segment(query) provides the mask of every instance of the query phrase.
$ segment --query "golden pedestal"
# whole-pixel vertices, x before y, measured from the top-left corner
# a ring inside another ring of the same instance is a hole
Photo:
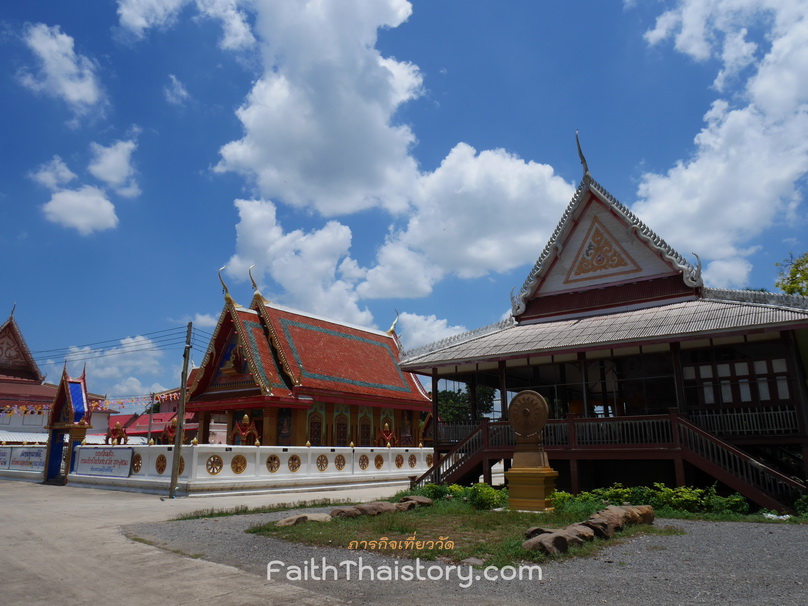
[[[514,467],[504,473],[507,481],[509,497],[509,505],[512,509],[530,511],[549,511],[553,509],[551,495],[555,488],[558,472],[549,467]]]

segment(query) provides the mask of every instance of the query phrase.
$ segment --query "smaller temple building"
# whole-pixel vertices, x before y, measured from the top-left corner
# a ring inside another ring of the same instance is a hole
[[[393,328],[385,332],[340,323],[271,303],[262,296],[253,282],[256,292],[249,307],[243,307],[234,302],[225,288],[225,303],[203,362],[189,381],[186,412],[195,413],[199,424],[199,443],[221,440],[211,435],[211,423],[226,425],[226,442],[233,445],[314,446],[417,446],[422,441],[421,426],[423,419],[431,410],[431,399],[415,376],[399,368],[399,344]]]

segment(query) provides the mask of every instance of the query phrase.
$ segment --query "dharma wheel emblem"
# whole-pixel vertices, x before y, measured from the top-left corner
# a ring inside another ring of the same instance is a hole
[[[132,468],[135,473],[139,473],[142,468],[142,455],[139,453],[135,453],[132,463]]]
[[[163,474],[167,466],[167,459],[164,454],[160,454],[157,458],[155,462],[155,468],[158,474]]]
[[[367,455],[363,454],[361,454],[359,460],[359,465],[360,469],[365,470],[368,468],[369,464],[369,459]]]
[[[266,463],[267,470],[271,473],[277,472],[280,467],[280,458],[276,455],[273,454],[268,456]]]
[[[398,469],[402,468],[404,463],[404,459],[403,455],[399,454],[397,454],[395,460],[395,464]]]
[[[508,408],[509,422],[516,433],[524,438],[541,433],[547,421],[549,414],[548,406],[544,398],[537,392],[530,390],[526,390],[517,394],[512,400]]]
[[[206,462],[206,468],[207,472],[211,475],[216,475],[222,471],[223,467],[223,462],[222,458],[218,455],[211,455]]]
[[[334,461],[336,469],[341,471],[345,466],[346,462],[345,456],[341,454],[337,454],[335,458],[335,461]]]
[[[417,464],[417,460],[416,455],[412,454],[410,454],[408,458],[408,463],[410,468],[414,468]]]
[[[384,459],[382,455],[378,454],[377,454],[374,459],[374,464],[376,468],[377,469],[381,469],[384,465]]]
[[[291,455],[288,460],[287,466],[291,472],[297,472],[301,465],[301,458],[297,455]]]
[[[246,470],[247,466],[247,462],[246,458],[242,455],[236,455],[231,462],[231,470],[236,474],[241,474]]]
[[[321,472],[325,471],[328,467],[329,461],[327,455],[322,454],[317,457],[316,464],[317,469]]]

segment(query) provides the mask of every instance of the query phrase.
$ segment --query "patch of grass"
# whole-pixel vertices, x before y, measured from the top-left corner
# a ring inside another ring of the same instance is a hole
[[[310,545],[326,546],[357,550],[361,547],[392,556],[459,562],[468,558],[478,558],[488,565],[500,567],[526,562],[541,562],[549,559],[546,555],[522,549],[525,531],[530,527],[559,528],[586,519],[590,514],[574,518],[570,512],[556,513],[532,513],[509,510],[477,510],[470,503],[455,499],[441,499],[429,507],[420,507],[406,512],[386,513],[371,517],[337,518],[329,523],[306,523],[288,527],[279,527],[273,522],[249,528],[247,532]],[[592,555],[608,544],[641,534],[684,534],[673,527],[631,526],[610,541],[596,540],[572,549],[565,557],[578,557]],[[449,548],[440,548],[441,543]]]
[[[282,503],[274,505],[252,507],[242,506],[226,509],[214,509],[198,510],[193,512],[181,514],[171,519],[176,520],[189,520],[254,514],[269,513],[306,508],[353,505],[355,502],[347,500],[319,499],[319,500],[304,501],[293,503]]]
[[[782,523],[797,524],[804,524],[808,523],[808,518],[804,516],[792,516],[785,520],[770,519],[763,516],[761,512],[753,514],[743,514],[728,512],[691,512],[679,510],[668,507],[663,507],[655,510],[657,518],[664,518],[703,521],[730,522],[746,522],[784,524]]]
[[[201,559],[204,554],[190,554],[178,549],[166,549],[160,545],[150,540],[127,533],[126,537],[132,541],[174,553],[186,557],[193,559]]]

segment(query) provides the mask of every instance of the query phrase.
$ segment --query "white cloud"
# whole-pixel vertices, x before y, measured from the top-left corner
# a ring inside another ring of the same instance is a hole
[[[327,216],[379,206],[395,211],[406,210],[407,198],[417,177],[417,165],[408,152],[416,139],[408,126],[393,124],[393,117],[400,104],[419,95],[422,81],[416,66],[382,57],[374,47],[378,28],[398,25],[409,16],[410,4],[400,0],[355,0],[337,3],[309,2],[305,4],[264,1],[256,2],[257,26],[263,44],[264,72],[237,113],[244,127],[244,136],[223,146],[217,171],[235,171],[255,181],[263,196],[298,206],[311,206]]]
[[[424,296],[430,293],[433,285],[448,273],[464,278],[477,278],[492,272],[503,272],[535,260],[574,192],[574,187],[556,175],[550,166],[523,160],[503,150],[489,150],[478,153],[469,145],[460,142],[448,155],[437,170],[420,178],[413,202],[416,211],[411,215],[406,229],[390,237],[379,252],[376,267],[369,271],[367,279],[358,289],[362,297]]]
[[[70,228],[76,229],[80,234],[85,236],[97,231],[117,228],[118,220],[114,206],[106,197],[105,193],[100,189],[90,186],[84,186],[76,190],[63,190],[53,193],[49,202],[43,205],[43,211],[48,221]]]
[[[167,29],[173,26],[182,10],[192,4],[202,16],[219,21],[223,29],[223,36],[220,42],[221,47],[228,50],[242,49],[253,45],[255,40],[249,26],[246,13],[238,8],[239,1],[234,0],[165,0],[118,0],[118,9],[119,21],[122,27],[139,39],[144,37],[147,30],[154,28],[159,29]]]
[[[644,174],[638,189],[640,200],[634,207],[635,212],[683,253],[695,251],[708,263],[705,277],[721,286],[745,286],[752,266],[745,259],[755,248],[748,245],[767,228],[792,216],[802,197],[800,181],[808,171],[808,19],[808,2],[802,1],[749,2],[744,0],[684,0],[659,18],[655,28],[646,34],[647,41],[656,44],[673,37],[677,49],[696,59],[716,58],[722,66],[716,79],[716,88],[721,91],[730,76],[737,76],[747,67],[750,73],[731,99],[717,99],[705,116],[705,126],[696,137],[694,153],[663,174]],[[764,28],[762,39],[771,43],[763,50],[745,40],[749,28]],[[764,55],[752,64],[751,60],[756,50]]]
[[[63,360],[48,360],[43,366],[50,376],[60,376],[63,364],[67,364],[68,374],[78,376],[86,369],[89,390],[112,397],[122,395],[138,395],[166,389],[156,382],[152,383],[151,387],[146,387],[142,381],[142,376],[158,376],[164,372],[164,353],[158,344],[144,336],[121,338],[116,346],[104,349],[97,349],[86,346],[71,346]]]
[[[207,17],[220,21],[223,29],[223,37],[219,44],[223,49],[232,50],[247,48],[255,44],[255,39],[247,22],[247,17],[245,13],[237,8],[238,2],[234,0],[197,0],[196,4],[199,11]]]
[[[403,349],[408,350],[461,333],[467,330],[464,326],[451,326],[446,319],[438,319],[434,314],[426,316],[404,312],[400,314],[396,328],[396,332],[399,336]]]
[[[132,153],[137,147],[137,143],[131,140],[125,141],[119,141],[107,147],[91,142],[91,152],[93,156],[88,168],[95,177],[113,187],[118,194],[127,197],[135,197],[140,194],[140,190],[133,176],[134,170],[132,163]]]
[[[278,302],[328,317],[361,325],[372,325],[372,317],[367,309],[360,309],[353,283],[358,269],[355,263],[346,262],[351,243],[351,233],[349,228],[335,221],[330,221],[321,229],[306,233],[298,229],[286,234],[276,218],[276,209],[273,203],[261,200],[236,200],[240,221],[237,225],[236,253],[228,263],[228,274],[240,280],[247,279],[249,265],[256,264],[253,276],[258,280],[267,273],[284,291]],[[263,292],[270,299],[273,293]]]
[[[50,161],[40,166],[30,177],[38,183],[53,191],[58,190],[71,181],[77,176],[69,169],[60,156],[56,155]]]
[[[143,37],[149,28],[167,28],[174,24],[179,13],[188,0],[119,0],[118,5],[119,20],[122,26],[139,38]]]
[[[173,74],[169,74],[169,84],[164,87],[164,94],[167,101],[172,104],[180,106],[184,105],[190,98],[190,96],[187,90],[181,81]]]
[[[67,103],[77,117],[85,115],[90,109],[100,107],[104,100],[102,89],[96,75],[97,64],[88,57],[76,53],[74,49],[74,39],[61,31],[60,26],[49,26],[40,23],[25,27],[23,40],[40,62],[38,73],[23,71],[19,77],[22,84],[31,90],[61,99]]]
[[[214,328],[218,321],[218,317],[211,314],[202,314],[198,313],[194,315],[193,322],[194,327],[205,328]]]

